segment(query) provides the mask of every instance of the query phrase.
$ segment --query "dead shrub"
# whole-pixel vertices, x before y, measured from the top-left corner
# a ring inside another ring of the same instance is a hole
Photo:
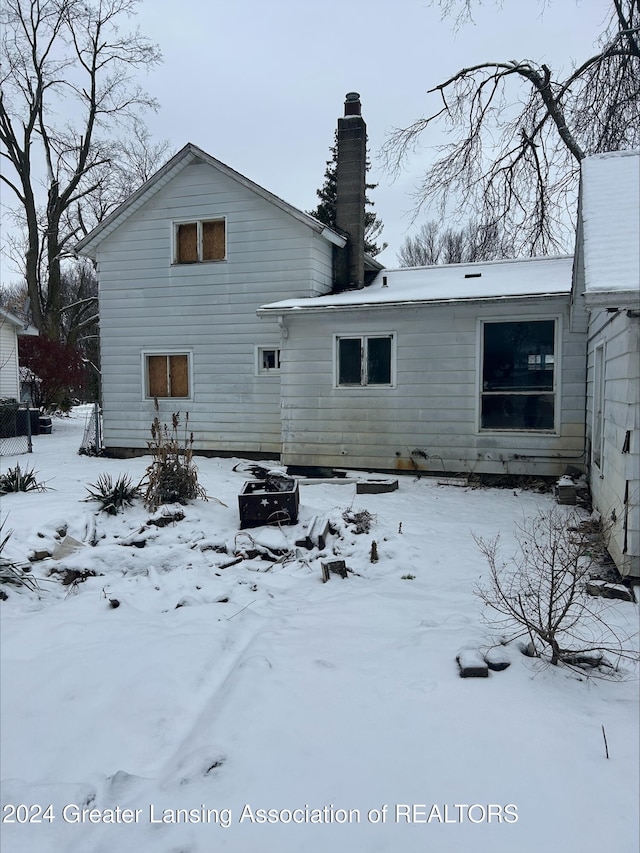
[[[183,436],[179,438],[180,412],[172,414],[171,427],[161,423],[158,416],[154,417],[151,428],[151,440],[146,441],[153,457],[141,484],[144,489],[144,505],[150,511],[156,511],[162,504],[175,503],[185,504],[187,501],[199,498],[207,500],[206,492],[198,482],[197,469],[193,462],[193,433],[188,432],[188,413],[186,414]],[[158,408],[156,400],[156,412]]]
[[[527,635],[536,656],[545,656],[552,665],[562,664],[583,668],[612,667],[606,656],[638,660],[638,653],[631,637],[621,635],[607,617],[612,605],[587,595],[586,584],[597,566],[599,550],[594,544],[593,531],[584,524],[576,511],[563,512],[556,506],[518,524],[516,534],[517,550],[506,563],[500,556],[497,537],[488,541],[473,535],[489,566],[489,578],[487,583],[478,587],[476,592],[492,614],[487,620],[511,639]]]
[[[357,512],[355,512],[349,508],[342,513],[342,517],[345,522],[353,527],[353,532],[357,534],[364,534],[369,533],[373,522],[375,521],[375,516],[365,509]]]

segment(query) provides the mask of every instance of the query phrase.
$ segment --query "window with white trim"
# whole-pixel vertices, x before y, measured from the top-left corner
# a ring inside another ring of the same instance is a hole
[[[145,395],[148,398],[190,398],[190,357],[188,353],[144,353]]]
[[[555,427],[556,403],[556,320],[533,320],[514,322],[484,322],[482,328],[482,374],[480,427],[486,430],[552,431]]]
[[[260,375],[279,373],[281,365],[281,352],[279,348],[271,346],[258,346],[256,352],[256,373]]]
[[[393,383],[393,334],[382,335],[336,336],[336,384],[340,387],[369,386],[384,386],[391,387]]]
[[[204,262],[226,260],[226,222],[224,218],[209,220],[200,220],[174,224],[174,244],[173,261],[177,264],[188,264]]]

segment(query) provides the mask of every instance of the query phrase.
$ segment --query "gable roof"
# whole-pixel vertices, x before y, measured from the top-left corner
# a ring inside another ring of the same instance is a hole
[[[0,321],[7,322],[17,328],[21,328],[25,325],[18,317],[6,309],[0,307]]]
[[[581,217],[586,295],[633,290],[637,292],[640,287],[640,151],[617,151],[586,157],[581,166]]]
[[[7,323],[15,328],[18,336],[27,335],[31,336],[39,334],[38,330],[27,322],[24,321],[8,310],[0,307],[0,324]]]
[[[187,144],[112,213],[75,245],[74,250],[78,254],[94,257],[99,244],[187,166],[199,161],[211,166],[258,195],[309,227],[336,246],[343,247],[346,243],[346,239],[311,216],[291,205],[191,143]]]
[[[369,287],[325,296],[302,299],[290,299],[263,306],[259,311],[284,313],[308,310],[448,303],[450,302],[496,300],[568,295],[571,291],[573,258],[569,256],[559,256],[462,264],[456,264],[386,270],[379,273]]]

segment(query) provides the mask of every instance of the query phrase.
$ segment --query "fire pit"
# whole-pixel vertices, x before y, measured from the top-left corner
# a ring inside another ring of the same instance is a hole
[[[298,482],[294,479],[278,475],[269,477],[264,480],[247,481],[238,497],[241,529],[272,524],[296,524],[298,519],[299,493]]]

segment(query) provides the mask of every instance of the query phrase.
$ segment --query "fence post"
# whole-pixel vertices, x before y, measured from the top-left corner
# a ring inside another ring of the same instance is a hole
[[[97,401],[94,405],[94,416],[95,438],[95,453],[97,457],[100,453],[100,445],[99,412],[99,405]]]
[[[26,405],[27,425],[27,445],[28,447],[27,452],[31,454],[33,449],[32,440],[31,415],[31,409],[30,404],[28,401]]]

